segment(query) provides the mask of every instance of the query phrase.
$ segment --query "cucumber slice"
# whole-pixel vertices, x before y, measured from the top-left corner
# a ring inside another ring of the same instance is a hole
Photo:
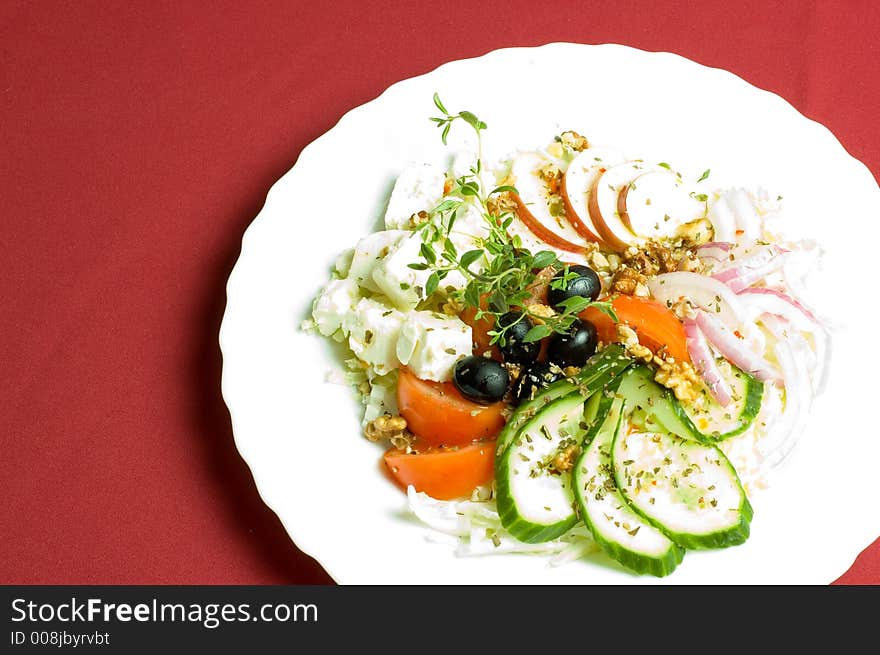
[[[611,344],[593,356],[576,376],[559,380],[549,385],[532,399],[520,405],[512,414],[496,439],[496,457],[500,459],[523,425],[537,415],[539,411],[558,399],[578,391],[584,399],[606,386],[630,366],[633,360],[627,356],[624,349],[617,344]]]
[[[728,381],[733,391],[733,400],[727,408],[723,407],[713,400],[707,390],[699,408],[696,404],[680,402],[671,391],[654,382],[652,369],[640,364],[626,372],[618,393],[626,397],[628,406],[633,411],[641,411],[668,431],[680,437],[705,443],[714,443],[740,434],[750,427],[759,413],[763,397],[763,384],[752,376],[732,366]]]
[[[585,432],[584,442],[586,443],[586,438],[593,430],[594,424],[602,422],[607,414],[607,407],[603,405],[603,400],[613,396],[597,392],[588,398],[584,406],[583,421]]]
[[[679,545],[688,548],[719,548],[740,544],[748,538],[752,509],[735,470],[717,446],[683,439],[675,435],[658,432],[637,432],[628,434],[621,430],[615,437],[610,453],[617,487],[632,508]]]
[[[654,372],[646,366],[638,365],[627,371],[622,379],[617,394],[626,399],[627,410],[631,412],[642,411],[650,419],[660,424],[665,430],[685,439],[700,441],[706,440],[686,414],[677,410],[678,402],[672,392],[654,381]]]
[[[677,401],[681,410],[701,434],[714,441],[721,441],[740,434],[750,427],[760,411],[763,398],[764,386],[759,380],[734,366],[724,363],[719,366],[732,392],[732,400],[727,407],[722,406],[713,399],[707,389],[703,389],[702,397],[699,403]]]
[[[496,494],[497,508],[503,527],[513,536],[523,542],[536,543],[551,540],[566,532],[577,522],[569,472],[556,470],[552,464],[553,458],[568,448],[579,447],[587,427],[584,421],[584,407],[587,399],[577,393],[572,393],[549,404],[522,427],[501,458],[496,460]]]
[[[610,454],[614,438],[624,427],[624,399],[607,397],[602,393],[594,397],[602,399],[598,412],[600,419],[588,432],[583,442],[588,443],[573,470],[573,485],[580,514],[596,541],[609,556],[624,566],[638,573],[662,577],[670,574],[682,560],[685,551],[655,527],[646,521],[629,506],[617,488],[614,478]]]

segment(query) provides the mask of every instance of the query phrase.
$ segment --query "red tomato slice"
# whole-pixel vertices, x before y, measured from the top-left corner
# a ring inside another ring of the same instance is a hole
[[[501,402],[485,405],[478,404],[462,396],[452,382],[443,383],[421,380],[406,369],[400,368],[397,393],[399,413],[407,420],[407,428],[429,446],[459,446],[468,444],[477,439],[486,439],[495,437],[506,422],[503,412],[505,404]]]
[[[408,485],[413,485],[417,491],[423,492],[436,499],[447,500],[469,496],[476,487],[490,483],[494,476],[495,441],[485,441],[458,448],[429,448],[423,451],[408,454],[398,449],[391,449],[384,454],[384,462],[390,473],[397,483],[404,488]]]
[[[612,302],[612,306],[620,321],[632,328],[638,334],[640,343],[654,352],[664,346],[668,354],[679,361],[690,361],[686,341],[684,326],[670,309],[658,302],[630,295],[617,295]],[[591,321],[596,327],[599,339],[606,343],[617,340],[617,330],[614,321],[608,316],[594,307],[589,307],[579,314],[580,318]]]

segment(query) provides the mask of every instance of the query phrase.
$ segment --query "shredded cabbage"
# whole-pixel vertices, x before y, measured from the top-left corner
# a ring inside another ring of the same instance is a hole
[[[475,500],[444,501],[435,499],[422,492],[417,492],[411,484],[407,489],[408,506],[411,512],[435,533],[427,535],[430,541],[454,544],[456,556],[477,556],[504,553],[525,553],[556,554],[547,564],[557,566],[574,560],[598,548],[584,525],[576,526],[555,540],[531,544],[522,542],[511,536],[502,526],[493,500]]]
[[[396,392],[398,372],[394,370],[383,376],[374,376],[370,381],[370,392],[362,398],[366,408],[361,425],[366,425],[376,418],[385,414],[396,415],[398,412]]]

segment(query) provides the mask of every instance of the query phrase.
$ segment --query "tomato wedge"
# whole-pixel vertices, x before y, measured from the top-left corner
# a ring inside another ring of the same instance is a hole
[[[405,368],[400,368],[397,395],[399,413],[406,419],[408,429],[429,446],[459,446],[468,444],[475,440],[491,438],[497,435],[506,422],[503,412],[504,402],[499,402],[488,405],[481,405],[462,396],[452,382],[440,383],[420,379]]]
[[[460,314],[461,320],[472,328],[473,354],[483,357],[488,351],[490,357],[498,361],[503,361],[503,356],[499,347],[490,343],[492,337],[487,333],[495,327],[494,321],[486,316],[476,321],[476,308],[468,306]],[[553,267],[549,266],[536,272],[535,279],[525,288],[529,294],[523,303],[524,307],[535,303],[546,304],[549,285],[556,271]],[[539,361],[543,361],[547,343],[542,343],[541,353],[538,357]],[[481,300],[481,308],[487,309],[487,295],[482,295]],[[512,310],[518,309],[515,306]]]
[[[491,338],[488,332],[494,328],[494,321],[488,316],[484,316],[478,320],[476,318],[477,309],[473,307],[467,306],[460,314],[461,320],[472,328],[473,354],[483,357],[486,352],[490,353],[491,358],[499,361],[503,360],[500,350],[497,345],[490,344]]]
[[[612,306],[620,321],[632,328],[638,334],[640,343],[656,353],[664,345],[668,354],[679,361],[690,361],[686,341],[686,337],[683,325],[672,311],[662,304],[655,301],[628,295],[617,295],[612,301]],[[596,327],[599,339],[606,343],[617,340],[617,332],[615,323],[608,315],[593,307],[589,307],[579,314],[580,318],[591,321]]]
[[[447,500],[469,496],[476,487],[490,483],[494,476],[495,441],[485,441],[458,448],[429,448],[421,452],[408,453],[398,449],[391,449],[384,454],[384,461],[387,469],[398,484],[404,488],[412,484],[417,491],[423,492],[436,499]]]

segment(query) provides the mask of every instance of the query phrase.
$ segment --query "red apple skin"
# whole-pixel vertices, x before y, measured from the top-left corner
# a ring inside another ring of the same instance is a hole
[[[618,252],[623,252],[630,245],[619,239],[608,226],[604,220],[598,205],[598,197],[597,190],[599,185],[602,181],[604,174],[600,174],[593,183],[588,201],[588,207],[591,219],[594,225],[599,232],[600,236],[607,246]]]
[[[516,214],[531,232],[538,238],[549,245],[563,251],[575,253],[581,255],[584,253],[584,246],[573,243],[561,237],[543,225],[530,211],[521,199],[518,194],[511,193],[511,197],[516,201]]]
[[[627,195],[631,185],[625,185],[619,192],[617,204],[617,209],[621,220],[628,229],[633,230],[628,212],[627,205]]]
[[[566,176],[563,174],[560,190],[567,218],[569,222],[576,231],[587,240],[598,243],[602,243],[602,239],[596,234],[583,222],[574,209],[569,197],[566,185]]]

